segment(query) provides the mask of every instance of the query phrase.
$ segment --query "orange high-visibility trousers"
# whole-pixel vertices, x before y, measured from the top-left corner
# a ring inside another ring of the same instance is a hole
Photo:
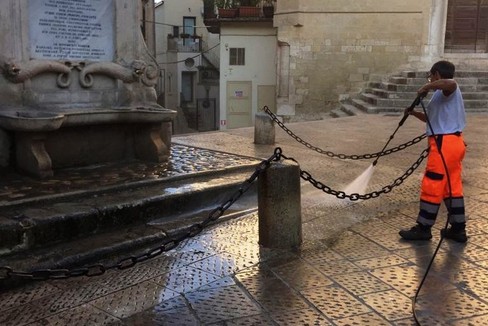
[[[462,161],[465,155],[466,147],[462,134],[449,134],[447,135],[430,136],[428,139],[429,147],[429,153],[425,172],[421,186],[421,197],[420,210],[418,222],[427,225],[434,225],[438,210],[443,200],[448,208],[451,222],[465,223],[463,190],[461,172],[462,174]],[[447,168],[447,173],[437,145],[435,140],[439,143]],[[450,187],[448,180],[449,175]]]

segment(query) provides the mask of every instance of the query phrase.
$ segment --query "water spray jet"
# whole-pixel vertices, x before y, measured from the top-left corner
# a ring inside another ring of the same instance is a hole
[[[361,194],[365,192],[372,176],[375,168],[381,155],[378,155],[374,162],[364,171],[355,179],[345,187],[343,191],[348,194]],[[426,94],[419,94],[412,103],[406,110],[403,117],[399,123],[397,127],[388,140],[380,152],[383,153],[399,129],[405,122],[409,115],[408,113],[412,111],[415,107],[419,105]]]

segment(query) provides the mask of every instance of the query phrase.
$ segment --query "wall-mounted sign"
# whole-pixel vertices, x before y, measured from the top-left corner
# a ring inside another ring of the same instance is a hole
[[[114,56],[114,8],[112,0],[36,0],[28,2],[29,17],[30,49],[31,57],[37,59],[60,59],[98,61],[112,61]]]

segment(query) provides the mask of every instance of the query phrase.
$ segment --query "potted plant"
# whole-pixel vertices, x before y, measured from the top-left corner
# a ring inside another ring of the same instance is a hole
[[[219,18],[235,18],[237,15],[237,9],[234,4],[234,0],[216,0],[215,2],[216,8],[217,6]]]
[[[273,17],[274,13],[274,0],[263,0],[262,4],[262,8],[264,17],[269,18]]]
[[[257,6],[260,2],[260,0],[241,0],[238,8],[239,10],[239,17],[259,17],[261,9]]]

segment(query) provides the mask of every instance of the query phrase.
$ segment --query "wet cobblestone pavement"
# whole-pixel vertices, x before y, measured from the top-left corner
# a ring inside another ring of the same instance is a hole
[[[402,185],[390,193],[373,200],[352,203],[337,200],[302,182],[302,211],[304,243],[299,252],[263,248],[258,245],[258,216],[252,214],[213,226],[164,255],[122,271],[110,271],[98,277],[38,282],[0,293],[0,325],[324,325],[416,325],[412,312],[412,299],[440,239],[439,232],[444,225],[446,212],[442,207],[431,241],[407,242],[399,240],[398,229],[414,225],[418,204],[418,194],[423,166]],[[486,170],[488,153],[488,115],[472,115],[468,117],[466,168],[464,177],[469,239],[467,244],[443,241],[414,308],[421,325],[488,325],[488,174]],[[313,139],[315,144],[331,144],[329,150],[347,149],[352,153],[372,151],[381,147],[390,132],[383,126],[394,126],[398,117],[367,116],[294,124],[290,126],[306,140]],[[287,155],[298,158],[302,168],[335,187],[340,185],[342,180],[353,180],[369,163],[325,160],[318,154],[310,154],[278,130],[277,143]],[[180,137],[178,143],[228,151],[255,157],[268,157],[274,146],[256,146],[252,144],[252,128],[227,132]],[[396,156],[383,158],[369,188],[376,189],[397,177],[418,157],[422,147],[416,147]],[[406,124],[402,141],[418,136],[419,124]]]
[[[256,159],[228,153],[214,151],[182,145],[172,144],[171,155],[168,163],[150,163],[138,161],[119,163],[94,165],[83,168],[57,170],[54,177],[41,180],[28,177],[15,173],[7,173],[0,179],[0,206],[12,203],[48,196],[86,191],[96,188],[120,188],[138,182],[150,182],[178,176],[188,176],[192,174],[237,167],[243,164],[255,164],[260,162]]]

